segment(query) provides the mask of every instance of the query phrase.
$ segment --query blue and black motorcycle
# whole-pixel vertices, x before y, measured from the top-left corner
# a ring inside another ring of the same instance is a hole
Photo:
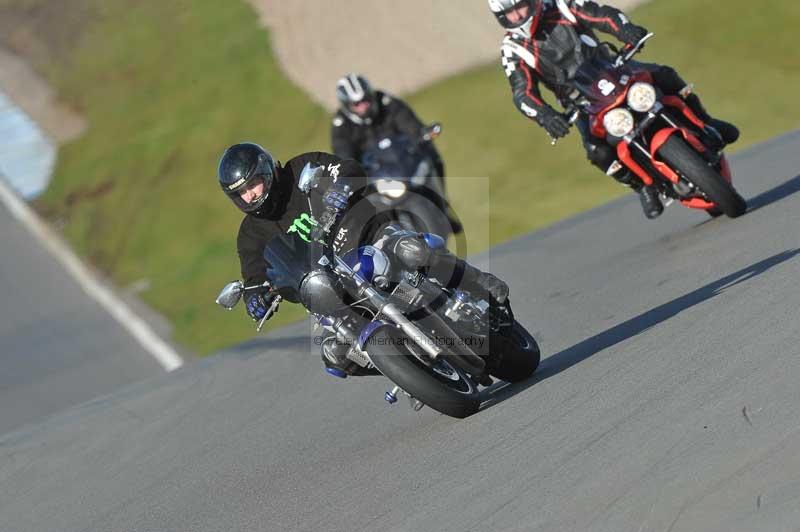
[[[282,300],[302,304],[326,332],[321,349],[343,348],[346,358],[365,372],[383,374],[395,384],[384,397],[390,404],[405,394],[417,410],[426,404],[445,415],[462,418],[477,412],[480,404],[479,385],[491,386],[493,377],[512,382],[529,378],[539,365],[540,353],[536,341],[514,317],[510,305],[492,305],[480,296],[458,289],[447,288],[440,281],[425,274],[427,258],[446,244],[440,236],[415,232],[391,225],[383,229],[375,243],[339,254],[318,235],[309,240],[296,232],[281,234],[267,244],[264,251],[269,284],[247,287],[240,281],[229,282],[217,299],[217,303],[230,311],[249,292],[269,288],[276,296],[269,317]],[[313,170],[303,171],[300,190],[307,190],[313,180]],[[413,257],[405,252],[415,246]]]

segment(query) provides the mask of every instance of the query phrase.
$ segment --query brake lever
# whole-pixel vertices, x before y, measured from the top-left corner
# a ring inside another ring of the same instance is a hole
[[[271,305],[264,316],[259,323],[256,330],[258,332],[260,332],[265,322],[269,318],[274,314],[283,298],[278,294],[274,299]]]
[[[650,32],[641,39],[636,45],[630,46],[627,52],[623,55],[618,56],[614,66],[619,67],[628,62],[634,55],[640,51],[648,40],[654,36],[654,33]]]
[[[429,131],[428,131],[422,135],[422,142],[429,142],[436,138],[441,134],[442,128],[440,124],[436,123],[429,126]]]

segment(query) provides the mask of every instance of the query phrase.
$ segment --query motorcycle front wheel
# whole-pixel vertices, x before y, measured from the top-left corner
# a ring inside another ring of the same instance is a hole
[[[466,373],[455,365],[448,362],[445,354],[430,366],[425,364],[411,353],[410,340],[397,330],[385,327],[377,331],[370,340],[368,348],[370,359],[380,372],[412,396],[433,409],[446,415],[457,418],[465,418],[477,412],[480,404],[478,387]]]
[[[731,218],[735,218],[745,214],[747,207],[746,202],[731,185],[716,171],[708,165],[704,159],[679,136],[673,134],[658,151],[661,159],[696,185],[700,190],[704,192],[710,201],[716,204],[720,211]]]
[[[497,345],[490,345],[490,349],[500,351],[491,353],[491,357],[497,357],[498,361],[490,371],[491,375],[508,382],[519,382],[530,378],[536,370],[540,362],[540,349],[535,339],[520,323],[515,320],[512,328],[508,335],[491,340]]]

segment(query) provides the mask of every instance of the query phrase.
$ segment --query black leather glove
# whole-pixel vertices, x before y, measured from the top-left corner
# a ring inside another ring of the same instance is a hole
[[[625,43],[631,46],[635,45],[645,37],[649,33],[648,30],[640,26],[629,23],[622,26],[619,33],[620,40]]]
[[[344,211],[347,207],[350,194],[350,187],[347,185],[341,185],[335,184],[324,193],[323,200],[324,204],[329,207],[338,211]]]
[[[569,132],[569,122],[561,114],[551,107],[545,105],[539,112],[536,118],[538,123],[545,129],[552,138],[557,139],[566,136]]]
[[[315,226],[311,233],[311,240],[322,243],[342,212],[346,210],[351,194],[350,186],[340,182],[335,184],[327,190],[323,196],[323,202],[326,207],[325,212],[320,216],[319,225]]]
[[[261,292],[249,295],[246,300],[246,313],[255,321],[259,321],[265,318],[268,320],[277,312],[277,307],[268,315],[272,304],[276,296],[270,292]]]

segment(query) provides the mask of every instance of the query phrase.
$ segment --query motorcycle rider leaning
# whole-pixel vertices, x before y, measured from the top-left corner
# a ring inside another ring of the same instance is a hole
[[[340,215],[325,239],[338,255],[364,244],[373,244],[389,221],[376,216],[375,208],[363,196],[367,182],[365,172],[356,161],[321,152],[303,153],[282,165],[260,146],[252,143],[239,143],[225,150],[218,164],[218,181],[224,193],[245,215],[238,232],[237,247],[245,286],[263,285],[267,280],[267,263],[264,257],[264,248],[276,235],[295,232],[307,238],[302,232],[321,225],[314,216],[326,211],[327,207],[334,206]],[[504,304],[508,296],[508,286],[494,275],[478,270],[444,248],[434,250],[427,265],[428,273],[449,287],[460,286],[483,296],[497,304]],[[265,287],[263,291],[250,294],[245,300],[247,314],[254,320],[269,319],[268,311],[277,295]],[[327,367],[351,373],[358,367],[345,357],[347,348],[327,351],[323,350],[323,361]],[[298,188],[298,179],[306,164],[323,168],[319,185],[306,193]],[[349,186],[349,193],[343,186]]]
[[[544,101],[539,90],[539,82],[553,92],[561,104],[572,90],[569,83],[586,56],[598,43],[593,30],[610,34],[627,45],[635,45],[648,34],[647,30],[632,23],[625,14],[613,7],[601,5],[589,0],[488,0],[489,6],[499,22],[507,31],[502,44],[501,61],[512,88],[514,103],[523,114],[535,121],[555,139],[566,136],[569,130],[568,120]],[[663,206],[654,187],[645,186],[631,171],[616,163],[616,152],[607,142],[590,134],[588,120],[584,115],[577,123],[589,161],[621,183],[629,186],[639,193],[642,207],[647,218],[657,218],[663,211]],[[691,89],[670,66],[632,62],[637,67],[652,73],[655,82],[666,94],[680,96],[695,113],[714,130],[725,144],[733,143],[739,138],[739,131],[734,125],[711,117]]]
[[[333,153],[339,157],[361,161],[365,151],[383,138],[398,134],[403,134],[413,139],[421,138],[424,125],[407,103],[385,92],[373,89],[368,80],[361,75],[350,73],[338,80],[336,87],[336,95],[340,106],[333,118],[331,130],[331,142]],[[421,147],[434,163],[442,191],[445,191],[445,165],[432,141],[422,143]],[[448,206],[436,198],[438,206],[447,214],[455,234],[460,233],[463,229],[459,221],[449,211]]]

